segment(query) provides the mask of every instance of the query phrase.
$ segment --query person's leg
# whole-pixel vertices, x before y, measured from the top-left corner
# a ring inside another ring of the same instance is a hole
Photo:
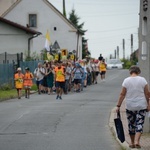
[[[102,81],[103,79],[103,73],[101,71],[100,75]]]
[[[41,92],[39,86],[39,81],[36,81],[36,83],[39,95]]]
[[[94,84],[94,71],[91,72],[92,76],[92,84]]]
[[[48,87],[48,95],[50,95],[50,87]]]
[[[60,89],[59,98],[62,99],[63,88],[60,87]]]
[[[17,94],[19,100],[19,89],[17,89]]]
[[[27,87],[25,85],[25,98],[27,98]]]
[[[135,112],[127,110],[126,109],[126,113],[128,122],[128,129],[131,142],[130,145],[131,148],[134,148],[135,142],[135,131],[136,123],[135,125],[136,116]]]
[[[30,97],[30,87],[29,86],[27,90],[28,100]]]
[[[106,72],[104,70],[103,75],[103,80],[105,80],[105,76]]]
[[[74,79],[74,90],[76,93],[78,86],[78,84],[77,79]]]
[[[62,99],[62,95],[64,87],[65,87],[65,82],[60,82],[60,89],[59,98]]]
[[[56,95],[57,93],[56,99],[60,98],[59,97],[60,89],[60,84],[57,80],[56,83]]]
[[[146,114],[146,110],[139,110],[141,111],[137,111],[136,116],[136,127],[135,142],[135,147],[136,145],[138,149],[138,146],[140,149],[141,145],[140,147],[140,141],[141,135],[143,132],[143,127]]]
[[[80,92],[82,81],[82,79],[78,79],[77,88],[77,92]]]
[[[130,133],[130,137],[131,143],[129,147],[134,148],[135,146],[135,135],[131,135]]]
[[[140,144],[140,138],[142,133],[140,132],[136,132],[135,139],[135,146],[141,145]]]
[[[84,87],[88,86],[87,85],[87,72],[85,75],[84,83]]]

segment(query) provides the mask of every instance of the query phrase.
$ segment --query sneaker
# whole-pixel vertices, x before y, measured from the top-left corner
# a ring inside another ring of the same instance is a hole
[[[56,99],[60,98],[59,97],[59,95],[57,95]]]
[[[59,96],[59,99],[62,100],[62,98],[63,97]]]

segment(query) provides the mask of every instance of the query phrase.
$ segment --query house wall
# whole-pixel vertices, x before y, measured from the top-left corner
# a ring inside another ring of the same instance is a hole
[[[28,38],[32,36],[31,34],[27,34],[26,32],[19,29],[11,26],[2,22],[0,24],[0,44],[1,42],[0,50],[0,54],[6,52],[12,54],[20,53],[22,52],[24,53],[27,49],[28,51]],[[32,41],[31,44],[32,46]]]
[[[66,49],[70,51],[78,49],[77,48],[77,35],[75,28],[67,21],[52,7],[45,2],[45,0],[22,0],[21,2],[4,17],[5,18],[9,20],[13,20],[13,21],[25,26],[28,24],[29,20],[28,18],[29,14],[37,14],[37,28],[32,28],[42,33],[42,35],[34,39],[33,40],[33,49],[30,49],[34,52],[35,51],[39,53],[40,53],[41,50],[44,49],[45,40],[45,36],[47,31],[49,29],[51,42],[52,44],[57,40],[58,43],[61,49]],[[80,36],[80,40],[79,44],[80,51],[82,51],[82,45],[81,41],[82,39]],[[54,31],[54,27],[58,28],[56,29],[58,30]],[[78,53],[81,55],[81,52]]]

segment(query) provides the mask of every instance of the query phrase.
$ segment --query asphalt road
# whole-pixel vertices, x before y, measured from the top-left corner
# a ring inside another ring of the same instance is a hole
[[[120,146],[116,141],[110,130],[108,125],[109,121],[109,117],[111,109],[115,106],[118,98],[121,87],[121,84],[124,78],[128,76],[128,70],[108,70],[107,73],[105,82],[99,82],[98,84],[90,86],[84,89],[84,91],[80,93],[76,93],[72,92],[67,95],[63,95],[63,100],[56,100],[56,95],[50,95],[42,94],[44,95],[33,94],[30,99],[25,99],[24,96],[21,100],[15,99],[6,101],[0,103],[0,150],[121,150]]]

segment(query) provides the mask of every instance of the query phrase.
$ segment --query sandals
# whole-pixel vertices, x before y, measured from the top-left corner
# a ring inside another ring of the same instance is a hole
[[[142,147],[138,144],[135,144],[135,148],[140,149]]]
[[[134,144],[130,144],[129,147],[131,148],[135,148],[135,145]]]

